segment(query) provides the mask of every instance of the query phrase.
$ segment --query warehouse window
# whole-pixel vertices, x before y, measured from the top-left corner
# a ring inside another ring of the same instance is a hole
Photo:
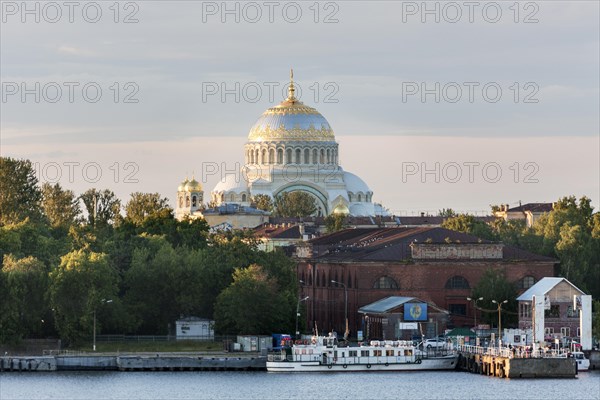
[[[386,276],[382,276],[376,280],[373,286],[374,289],[397,289],[400,287],[399,286],[395,280],[391,278]]]
[[[454,276],[451,278],[447,280],[445,287],[447,289],[469,289],[470,287],[468,282],[464,277],[460,276]]]

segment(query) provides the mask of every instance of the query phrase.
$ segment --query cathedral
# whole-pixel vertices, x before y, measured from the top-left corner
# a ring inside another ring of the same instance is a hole
[[[210,200],[213,205],[235,205],[240,209],[247,209],[251,207],[252,197],[261,194],[274,198],[285,192],[302,191],[311,195],[314,199],[317,206],[316,216],[339,214],[358,216],[366,216],[387,215],[387,211],[380,205],[372,201],[373,193],[366,183],[356,175],[344,170],[339,163],[339,146],[335,139],[334,132],[329,123],[316,109],[304,104],[296,98],[292,70],[290,80],[287,98],[279,104],[266,110],[250,130],[244,149],[244,166],[239,174],[230,173],[224,176],[211,192]],[[190,181],[186,180],[178,186],[176,215],[179,219],[202,210],[203,193],[202,186],[194,178]]]

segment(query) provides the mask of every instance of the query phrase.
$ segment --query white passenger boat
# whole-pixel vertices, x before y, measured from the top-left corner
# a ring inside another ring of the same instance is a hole
[[[309,341],[297,342],[290,347],[278,353],[268,355],[268,359],[266,364],[268,372],[314,372],[321,371],[334,372],[357,371],[400,371],[423,370],[451,370],[456,368],[458,355],[454,350],[446,348],[421,350],[409,341],[371,341],[368,345],[363,344],[358,346],[344,346],[339,344],[337,338],[329,336],[315,336]]]

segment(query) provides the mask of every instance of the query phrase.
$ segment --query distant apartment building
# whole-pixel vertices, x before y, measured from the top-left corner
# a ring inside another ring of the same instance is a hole
[[[499,209],[493,212],[494,216],[498,218],[502,218],[505,220],[526,220],[527,227],[532,227],[535,222],[545,213],[547,213],[553,210],[553,203],[529,203],[510,208],[508,204],[500,205]]]

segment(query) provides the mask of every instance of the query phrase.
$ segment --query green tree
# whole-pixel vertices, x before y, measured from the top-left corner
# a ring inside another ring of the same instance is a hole
[[[444,208],[438,211],[438,216],[446,218],[449,218],[458,216],[458,214],[451,208]]]
[[[325,225],[327,233],[331,233],[339,231],[345,228],[347,217],[343,214],[329,214],[325,219]]]
[[[118,275],[109,263],[109,259],[106,254],[93,252],[86,250],[77,250],[67,254],[61,258],[60,264],[50,275],[50,300],[52,307],[55,311],[55,321],[57,330],[62,338],[68,343],[76,343],[92,337],[94,312],[102,308],[114,306],[103,303],[103,300],[111,300],[118,303]],[[99,321],[97,330],[101,329],[101,321]]]
[[[43,262],[47,266],[57,264],[60,252],[65,249],[65,245],[64,241],[56,240],[51,236],[47,226],[39,222],[33,222],[28,218],[18,223],[13,223],[0,227],[0,257],[10,253],[17,258],[23,258],[28,256],[32,256]]]
[[[600,230],[597,226],[600,217],[593,213],[590,199],[584,196],[578,200],[573,196],[560,198],[555,204],[552,211],[541,216],[535,223],[530,231],[529,236],[535,235],[535,240],[530,240],[531,247],[523,246],[534,252],[560,259],[560,274],[570,280],[572,283],[596,297],[600,297],[600,240],[596,232]]]
[[[257,195],[252,197],[251,203],[258,209],[270,212],[273,211],[273,201],[271,197],[267,195],[263,194],[259,194]]]
[[[274,214],[281,217],[306,217],[314,214],[317,210],[316,202],[313,196],[306,192],[300,191],[295,191],[291,192],[285,192],[276,196],[274,202]]]
[[[42,216],[39,204],[42,198],[41,192],[38,186],[38,180],[31,162],[28,160],[19,160],[7,157],[0,157],[0,225],[20,222],[27,218],[33,221],[39,221]]]
[[[46,267],[42,262],[31,256],[16,260],[12,255],[5,255],[1,272],[3,276],[2,282],[5,286],[2,300],[3,306],[0,315],[0,342],[13,342],[22,338],[33,337],[42,337],[44,332],[47,332],[45,322],[50,320],[50,309],[46,301],[46,296],[48,288],[48,275]]]
[[[289,304],[276,279],[270,276],[261,266],[254,264],[246,268],[237,269],[233,276],[233,283],[218,296],[215,311],[216,329],[221,332],[245,334],[268,334],[275,332],[289,330],[290,326],[288,320],[293,311]]]
[[[498,317],[497,304],[491,301],[496,300],[499,304],[508,299],[508,303],[502,305],[502,326],[507,328],[514,325],[517,321],[517,312],[516,289],[514,285],[507,280],[503,272],[491,269],[486,270],[481,278],[473,289],[472,298],[484,297],[482,301],[478,302],[478,307],[484,311],[483,316],[483,321],[492,325],[497,325]]]
[[[120,201],[112,191],[107,189],[102,191],[92,188],[83,193],[80,197],[84,204],[85,209],[87,213],[88,224],[95,227],[108,225],[120,220],[120,209],[121,205]]]
[[[492,230],[488,224],[475,218],[474,216],[466,214],[461,214],[455,217],[450,217],[443,221],[441,227],[448,229],[473,235],[488,240],[495,240],[496,238]]]
[[[78,200],[72,190],[63,190],[59,184],[52,185],[45,182],[42,186],[42,207],[45,215],[51,227],[61,229],[66,233],[72,225],[76,223],[81,211]]]
[[[163,215],[172,216],[173,210],[169,205],[169,200],[166,198],[161,198],[160,193],[146,193],[136,192],[131,194],[131,198],[125,206],[126,219],[136,225],[140,226],[149,218]]]

